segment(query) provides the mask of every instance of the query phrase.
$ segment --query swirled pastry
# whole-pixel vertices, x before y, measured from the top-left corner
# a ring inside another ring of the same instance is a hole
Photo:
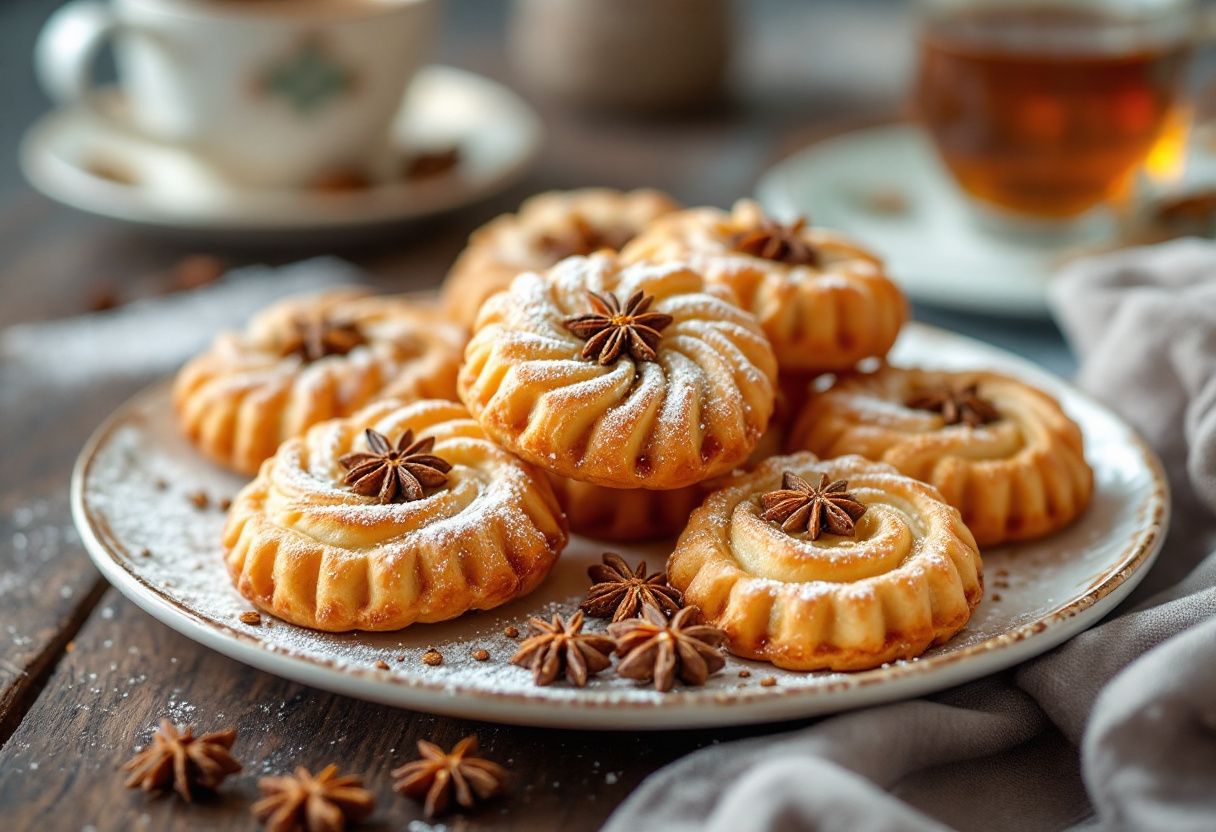
[[[879,259],[858,244],[828,230],[806,226],[802,219],[786,226],[767,218],[755,202],[741,199],[730,213],[709,207],[671,213],[655,221],[622,251],[623,260],[685,260],[709,281],[729,286],[742,306],[756,315],[772,344],[783,373],[811,374],[852,368],[864,359],[884,356],[892,346],[907,316],[907,303],[897,286],[887,277]]]
[[[412,623],[442,621],[474,609],[490,609],[532,591],[547,574],[567,541],[566,523],[545,476],[490,441],[460,404],[425,400],[405,405],[388,400],[375,403],[348,418],[327,421],[284,443],[234,501],[223,534],[225,560],[236,588],[255,605],[295,624],[329,631],[398,629]]]
[[[377,397],[453,399],[464,335],[457,327],[437,321],[434,312],[402,298],[374,296],[361,291],[343,290],[284,300],[255,315],[244,332],[221,333],[206,352],[189,361],[178,374],[173,387],[173,404],[184,432],[209,457],[240,472],[254,474],[284,439],[302,434],[310,426],[325,419],[348,415]]]
[[[1089,503],[1093,487],[1092,471],[1085,460],[1082,433],[1051,396],[1016,379],[985,371],[952,372],[886,367],[874,373],[845,378],[811,398],[796,421],[789,447],[810,450],[822,456],[857,454],[891,464],[905,474],[932,484],[958,509],[981,546],[1037,537],[1059,529],[1077,517]]]
[[[693,515],[668,562],[668,581],[683,592],[685,603],[700,607],[709,621],[727,632],[731,653],[796,670],[858,670],[917,656],[932,645],[946,641],[964,627],[982,595],[982,564],[975,542],[958,514],[932,487],[902,475],[889,466],[853,456],[821,461],[808,453],[770,459],[709,497]]]
[[[727,471],[747,458],[766,428],[773,406],[776,369],[773,353],[754,318],[730,302],[724,289],[707,288],[699,275],[681,264],[636,264],[622,269],[614,255],[602,253],[565,259],[544,274],[528,272],[516,277],[509,290],[494,296],[484,305],[458,378],[461,397],[489,435],[521,457],[561,476],[616,488],[676,489]]]
[[[706,488],[701,484],[671,490],[615,489],[549,474],[551,483],[567,517],[572,532],[599,539],[625,542],[675,538],[684,529],[693,510],[699,505],[706,493]]]
[[[452,319],[467,327],[472,327],[482,304],[489,296],[506,288],[517,274],[526,271],[543,271],[567,256],[589,254],[602,249],[618,250],[654,218],[678,209],[679,205],[662,193],[648,188],[625,192],[602,188],[588,188],[569,191],[554,191],[533,196],[524,202],[516,214],[503,214],[472,233],[468,245],[455,262],[444,283],[442,297],[444,309]]]

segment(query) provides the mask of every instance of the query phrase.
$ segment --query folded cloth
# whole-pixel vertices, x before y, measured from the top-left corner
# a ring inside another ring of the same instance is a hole
[[[282,267],[253,266],[234,270],[209,286],[161,297],[140,300],[113,310],[66,319],[15,325],[0,331],[0,368],[7,375],[0,391],[27,398],[30,390],[24,384],[78,390],[121,377],[150,378],[168,372],[205,347],[217,331],[240,327],[254,312],[280,298],[358,281],[361,276],[356,267],[335,258],[317,258]]]
[[[1186,240],[1079,261],[1060,273],[1052,288],[1051,304],[1081,363],[1078,383],[1127,417],[1162,456],[1173,487],[1173,526],[1153,572],[1112,618],[1020,668],[923,700],[887,705],[830,718],[796,732],[709,747],[668,766],[647,779],[607,822],[606,832],[709,830],[1022,830],[1078,828],[1109,830],[1216,830],[1216,244]]]

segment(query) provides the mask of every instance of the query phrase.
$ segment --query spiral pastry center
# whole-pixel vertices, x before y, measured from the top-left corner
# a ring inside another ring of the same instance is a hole
[[[455,458],[446,485],[413,502],[382,504],[356,493],[342,483],[343,470],[336,464],[324,470],[310,470],[306,460],[298,456],[276,470],[274,484],[267,509],[277,522],[314,540],[335,547],[357,549],[382,545],[425,528],[432,528],[476,508],[475,503],[494,487],[485,471],[459,464]]]
[[[820,581],[846,583],[885,574],[899,567],[925,537],[925,529],[912,506],[902,504],[898,498],[869,489],[860,489],[853,492],[868,510],[855,524],[855,535],[849,537],[825,533],[813,541],[805,534],[788,534],[778,524],[761,519],[762,509],[756,500],[742,500],[731,511],[730,546],[738,562],[750,575],[788,583]]]

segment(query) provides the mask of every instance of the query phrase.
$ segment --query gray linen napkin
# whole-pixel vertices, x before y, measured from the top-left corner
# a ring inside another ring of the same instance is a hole
[[[280,298],[356,282],[362,277],[356,267],[336,258],[316,258],[281,267],[253,266],[234,270],[212,285],[168,296],[140,300],[113,310],[58,320],[15,325],[0,331],[0,365],[6,381],[0,387],[0,402],[31,399],[30,386],[72,394],[116,378],[146,380],[172,371],[193,354],[202,350],[218,330],[241,327],[254,312]]]
[[[713,830],[1018,830],[1078,828],[1109,830],[1216,830],[1216,244],[1180,241],[1078,262],[1060,274],[1052,292],[1052,306],[1081,361],[1079,383],[1126,416],[1161,454],[1170,476],[1174,496],[1172,529],[1154,571],[1112,618],[1021,668],[931,697],[836,716],[793,733],[707,747],[649,777],[607,822],[606,832]]]

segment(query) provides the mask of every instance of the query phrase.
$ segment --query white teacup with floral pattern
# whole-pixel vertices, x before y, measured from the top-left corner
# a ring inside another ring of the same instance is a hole
[[[77,0],[59,9],[45,24],[35,51],[39,77],[51,96],[62,103],[84,105],[120,128],[158,142],[177,145],[212,164],[219,174],[239,183],[267,187],[301,187],[354,172],[373,181],[393,175],[390,130],[407,87],[433,39],[436,5],[431,0]],[[124,107],[103,106],[91,80],[91,64],[104,43],[113,43]]]

